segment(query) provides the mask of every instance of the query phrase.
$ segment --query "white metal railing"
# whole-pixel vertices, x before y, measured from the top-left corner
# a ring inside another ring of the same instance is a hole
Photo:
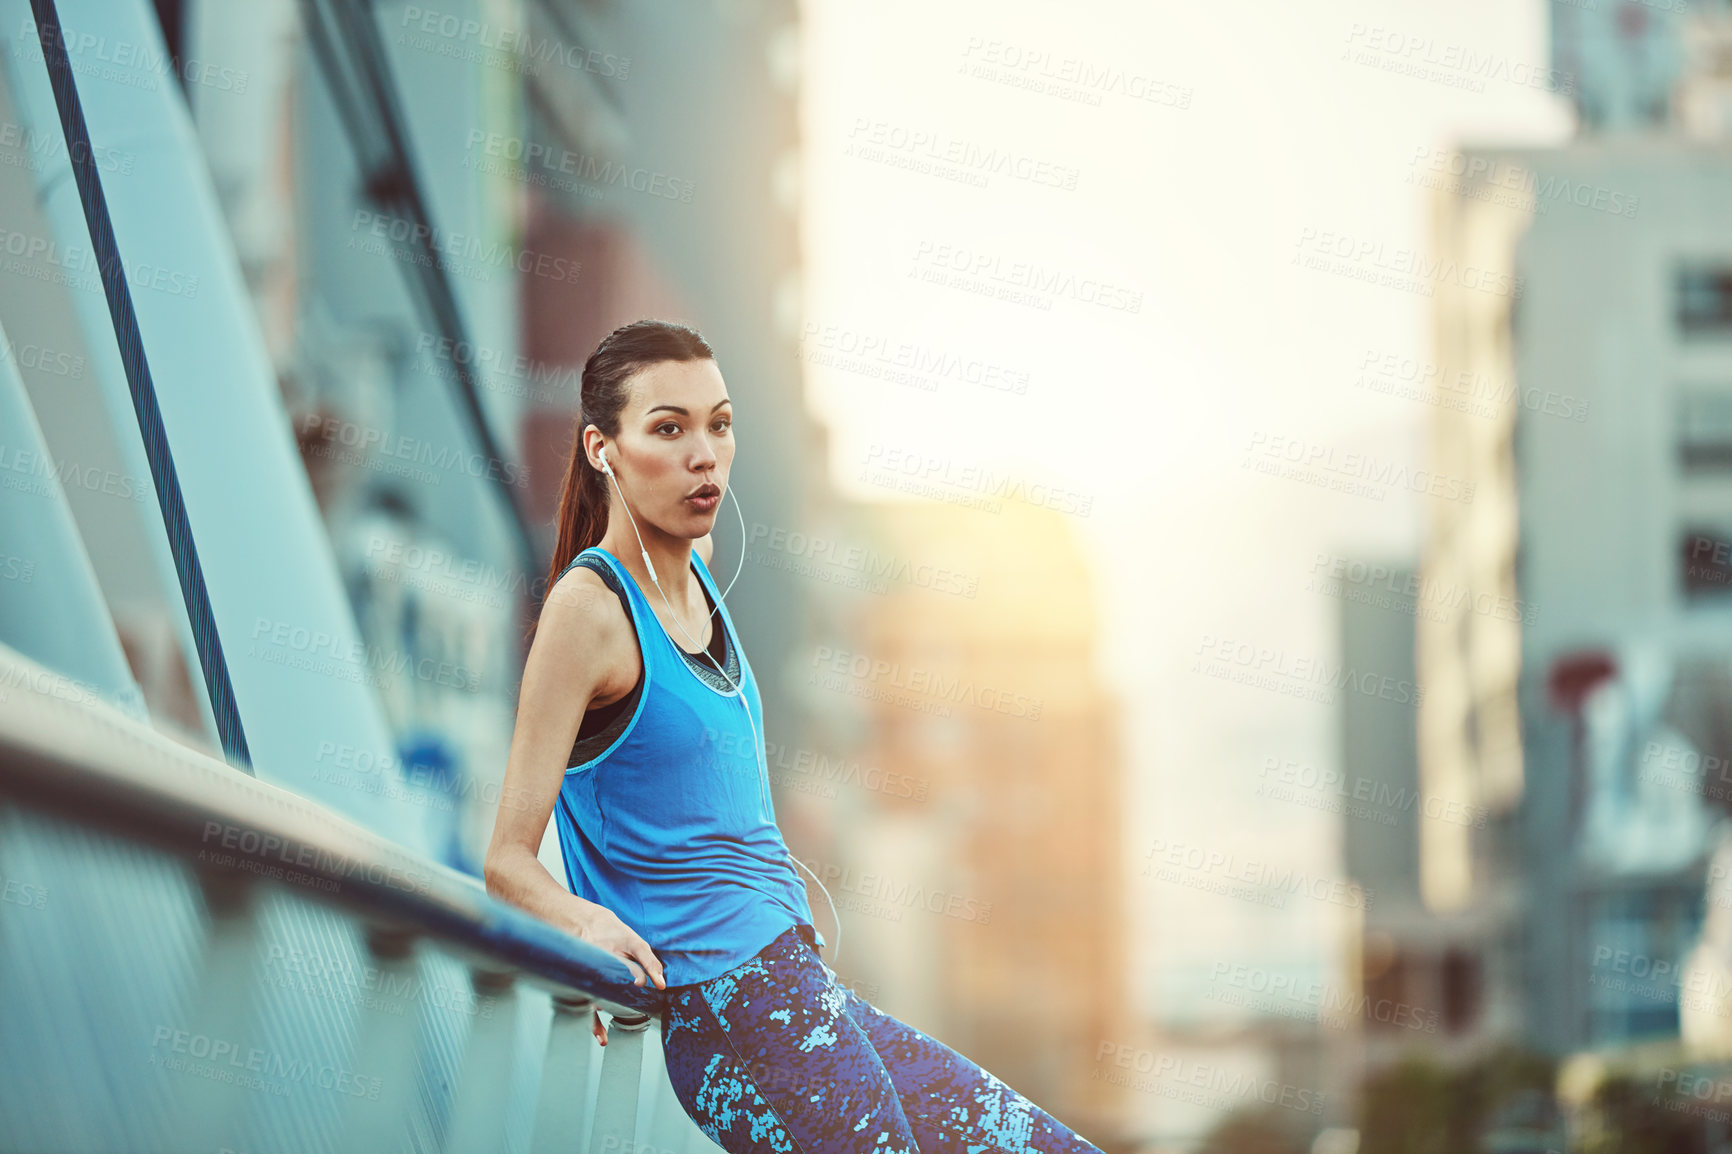
[[[0,646],[0,937],[0,1149],[168,1149],[213,1151],[310,1150],[581,1151],[587,1154],[692,1154],[715,1149],[675,1100],[659,1058],[660,990],[634,984],[625,962],[487,894],[474,878],[416,855],[314,802],[173,741],[104,702],[89,688]],[[287,1004],[317,1025],[287,1021],[261,977],[266,954],[281,960],[284,940],[311,933],[336,957],[345,933],[364,943],[366,997]],[[463,996],[427,997],[427,977],[442,965],[468,977]],[[94,1033],[78,1024],[108,985],[127,993],[95,1017]],[[611,1014],[609,1044],[599,1047],[588,1027],[594,1006]],[[543,997],[546,1046],[533,1050]],[[155,966],[170,976],[153,986],[142,977]],[[432,1053],[442,1032],[455,1053]],[[177,952],[172,928],[191,927]],[[278,1038],[298,1038],[286,1056]]]

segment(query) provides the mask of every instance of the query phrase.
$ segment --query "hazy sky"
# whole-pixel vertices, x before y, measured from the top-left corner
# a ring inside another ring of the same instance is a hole
[[[890,497],[855,480],[870,444],[985,466],[1094,497],[1090,515],[1074,519],[1090,550],[1104,621],[1102,667],[1125,699],[1134,796],[1131,853],[1160,837],[1325,873],[1339,872],[1337,818],[1255,797],[1258,764],[1268,755],[1333,765],[1337,708],[1192,674],[1191,659],[1206,634],[1336,661],[1336,602],[1305,588],[1318,553],[1412,557],[1423,533],[1424,499],[1398,489],[1379,500],[1252,473],[1241,466],[1255,438],[1284,438],[1422,467],[1427,405],[1354,387],[1369,354],[1432,358],[1428,297],[1293,265],[1301,237],[1334,232],[1397,254],[1430,251],[1425,161],[1455,143],[1561,143],[1571,124],[1563,99],[1517,81],[1548,66],[1545,5],[1497,0],[1229,5],[1162,3],[927,3],[809,0],[804,6],[806,320],[834,328],[835,341],[874,339],[990,364],[1025,393],[950,379],[931,392],[817,365],[808,368],[813,407],[832,426],[835,483],[863,501]],[[1218,959],[1296,966],[1333,965],[1336,909],[1301,900],[1280,911],[1137,877],[1126,868],[1148,1010],[1157,974],[1172,990]],[[1061,287],[1023,302],[982,295],[1013,280],[1019,261],[1038,266]],[[1467,53],[1490,62],[1488,78],[1450,64]],[[975,269],[965,285],[933,284],[919,274],[947,275]],[[1444,62],[1422,77],[1390,67],[1427,59]]]

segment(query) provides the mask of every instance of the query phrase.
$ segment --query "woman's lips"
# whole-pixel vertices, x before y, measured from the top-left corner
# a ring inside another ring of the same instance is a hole
[[[684,500],[697,511],[704,512],[713,510],[720,501],[720,492],[705,496],[688,496]]]

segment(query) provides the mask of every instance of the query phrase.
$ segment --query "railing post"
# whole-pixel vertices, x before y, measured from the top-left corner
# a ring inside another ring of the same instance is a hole
[[[576,991],[552,995],[552,1015],[543,1063],[530,1154],[589,1154],[584,1146],[591,1054],[600,1047],[591,1034],[593,999]]]
[[[650,1116],[650,1133],[648,1138],[658,1154],[696,1154],[700,1150],[712,1154],[717,1149],[686,1112],[675,1093],[667,1074],[665,1050],[662,1041],[666,1018],[659,1019],[654,1030],[657,1051],[655,1067],[661,1074],[661,1078],[652,1080],[651,1089],[654,1099]]]
[[[642,1070],[644,1033],[651,1019],[647,1013],[635,1012],[614,1014],[609,1023],[609,1041],[604,1051],[590,1144],[587,1154],[626,1154],[633,1149]]]
[[[364,932],[368,953],[379,974],[377,997],[365,999],[357,1017],[355,1051],[355,1070],[380,1078],[380,1095],[377,1101],[355,1095],[346,1099],[341,1149],[352,1154],[377,1154],[396,1150],[401,1142],[404,1124],[412,1108],[419,1015],[413,997],[403,997],[405,991],[418,991],[416,937],[411,931],[368,924]]]
[[[194,872],[209,915],[200,972],[189,986],[192,1002],[180,1023],[158,1023],[158,1029],[183,1030],[192,1041],[195,1057],[200,1038],[213,1053],[217,1046],[242,1046],[243,1034],[252,1020],[257,988],[259,934],[257,885],[247,876],[199,869]],[[190,1070],[171,1070],[172,1132],[191,1149],[215,1150],[235,1142],[245,1113],[246,1095],[252,1092],[241,1081],[202,1077]]]
[[[471,977],[479,1007],[469,1030],[445,1147],[448,1154],[471,1154],[501,1150],[512,1074],[517,998],[514,972],[472,968]]]

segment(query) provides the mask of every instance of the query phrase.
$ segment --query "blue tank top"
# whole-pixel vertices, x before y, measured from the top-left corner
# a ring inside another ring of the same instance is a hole
[[[791,926],[803,926],[820,945],[803,882],[782,838],[739,696],[708,684],[688,667],[629,571],[608,551],[595,545],[579,554],[603,558],[625,592],[643,666],[636,710],[620,735],[598,756],[567,769],[554,812],[569,886],[577,896],[605,906],[645,940],[663,964],[668,987],[706,981],[748,960]],[[764,724],[757,684],[726,608],[703,561],[694,550],[692,564],[738,657],[742,688],[761,742]]]

